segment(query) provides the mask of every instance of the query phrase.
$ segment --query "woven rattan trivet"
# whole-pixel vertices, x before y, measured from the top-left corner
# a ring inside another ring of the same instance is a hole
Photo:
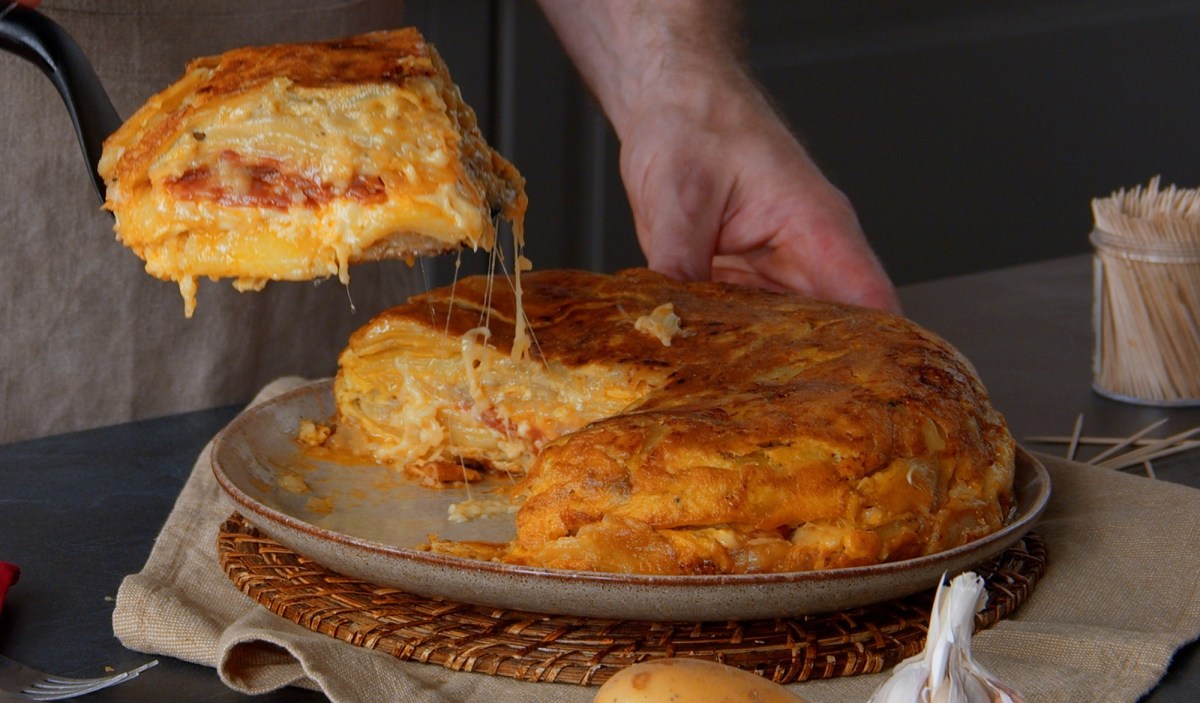
[[[932,601],[933,590],[884,603],[825,615],[740,622],[672,623],[610,620],[536,614],[460,604],[406,593],[337,574],[263,536],[237,513],[221,526],[217,547],[222,567],[237,588],[273,612],[304,627],[355,645],[388,653],[400,659],[441,665],[453,670],[485,673],[523,680],[598,685],[624,666],[653,657],[682,656],[713,660],[756,672],[779,683],[879,672],[922,649]],[[1046,553],[1042,540],[1033,532],[976,571],[985,579],[989,602],[976,618],[977,629],[986,628],[1014,612],[1029,595],[1045,569]]]

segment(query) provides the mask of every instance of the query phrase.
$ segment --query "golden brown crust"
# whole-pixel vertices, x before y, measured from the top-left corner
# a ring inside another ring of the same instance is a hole
[[[989,534],[1001,526],[1011,512],[1014,442],[969,363],[945,341],[907,320],[886,313],[730,285],[678,282],[643,269],[607,276],[571,271],[537,271],[524,278],[526,312],[534,338],[533,360],[516,374],[547,376],[593,365],[622,369],[621,383],[642,384],[646,390],[623,410],[573,428],[546,442],[518,489],[525,500],[517,517],[518,540],[503,557],[511,562],[564,568],[655,573],[727,573],[816,569],[874,563],[940,551]],[[355,374],[356,355],[404,327],[422,328],[456,341],[478,325],[486,308],[493,349],[502,357],[512,344],[514,311],[511,296],[475,277],[387,312],[355,334],[344,357],[338,383]],[[669,301],[682,322],[680,331],[667,341],[637,329],[635,322]],[[351,399],[339,396],[339,407],[348,407]]]
[[[496,213],[519,223],[525,208],[524,182],[517,170],[487,145],[441,58],[416,29],[408,28],[325,42],[242,48],[190,62],[182,79],[148,101],[107,142],[99,170],[109,187],[106,207],[115,213],[117,235],[146,261],[149,273],[193,286],[196,276],[236,278],[242,288],[258,288],[267,280],[301,280],[338,274],[345,281],[347,264],[386,257],[403,258],[466,247],[492,247]]]
[[[129,121],[131,125],[152,124],[120,157],[111,173],[114,180],[136,179],[147,171],[152,161],[164,151],[169,141],[180,138],[181,126],[189,115],[234,96],[261,89],[267,83],[283,79],[300,88],[356,87],[368,90],[373,86],[390,84],[401,87],[416,79],[436,79],[443,99],[463,140],[462,159],[468,170],[486,183],[489,205],[498,212],[514,206],[521,180],[514,167],[492,150],[481,137],[473,110],[463,102],[441,57],[414,27],[371,33],[332,41],[303,44],[285,44],[235,49],[217,56],[198,58],[187,65],[187,75],[205,74],[203,79],[185,95],[177,95],[169,88],[160,107],[152,101]],[[114,144],[128,136],[120,131],[113,138]],[[329,183],[312,185],[329,189]]]

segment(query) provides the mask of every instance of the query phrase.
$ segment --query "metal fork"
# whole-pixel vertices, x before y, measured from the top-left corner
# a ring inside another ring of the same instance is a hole
[[[66,699],[80,696],[136,678],[142,672],[156,665],[159,660],[153,660],[134,669],[102,677],[85,679],[63,677],[47,674],[0,655],[0,702],[35,701],[50,701]]]

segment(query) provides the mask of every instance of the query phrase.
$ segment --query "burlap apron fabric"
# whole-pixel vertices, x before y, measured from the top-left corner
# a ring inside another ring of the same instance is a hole
[[[0,53],[0,384],[0,443],[246,400],[267,381],[283,374],[329,375],[350,332],[383,307],[401,302],[421,283],[421,275],[401,263],[354,267],[349,292],[336,282],[270,284],[263,293],[236,293],[227,282],[201,282],[197,315],[186,321],[176,286],[146,276],[139,259],[114,240],[111,217],[99,210],[69,118],[53,86],[33,65],[6,53]],[[45,0],[40,9],[71,33],[91,59],[121,116],[128,116],[150,96],[180,76],[187,60],[242,45],[322,39],[401,25],[401,1],[392,0]]]
[[[1200,510],[1200,490],[1047,457],[1043,458],[1053,482],[1051,501],[1037,529],[1049,552],[1047,572],[1017,614],[975,637],[973,652],[984,666],[1035,703],[1131,703],[1159,681],[1176,649],[1200,635],[1200,532],[1193,527]],[[335,702],[396,700],[438,703],[457,701],[591,701],[595,689],[564,684],[525,683],[484,674],[456,673],[438,666],[404,662],[309,631],[275,615],[238,592],[219,567],[215,542],[220,523],[235,509],[217,487],[205,449],[141,572],[127,577],[118,592],[114,618],[114,633],[130,648],[213,666],[230,687],[252,694],[290,685],[320,688]],[[812,703],[848,703],[866,700],[885,674],[795,684],[792,688]],[[265,388],[262,400],[298,386],[298,379],[283,379]]]

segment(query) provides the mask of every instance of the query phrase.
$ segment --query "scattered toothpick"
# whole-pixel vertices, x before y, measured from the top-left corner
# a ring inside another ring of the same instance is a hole
[[[1077,416],[1074,426],[1070,442],[1067,450],[1066,457],[1069,460],[1074,460],[1078,447],[1083,424],[1083,415],[1082,413]]]
[[[1087,436],[1082,434],[1083,416],[1079,415],[1076,419],[1071,436],[1041,436],[1027,437],[1026,442],[1067,445],[1065,457],[1074,461],[1081,446],[1102,446],[1107,448],[1083,462],[1102,468],[1121,470],[1140,466],[1148,477],[1156,478],[1152,461],[1187,451],[1200,448],[1200,440],[1191,438],[1200,433],[1200,426],[1163,438],[1148,438],[1149,434],[1167,423],[1166,417],[1125,438]]]
[[[1200,427],[1192,429],[1164,439],[1159,442],[1148,445],[1129,452],[1100,462],[1094,461],[1089,462],[1105,468],[1120,469],[1139,464],[1143,461],[1166,457],[1190,449],[1182,442],[1200,431]]]
[[[1153,423],[1147,427],[1131,436],[1128,439],[1118,443],[1093,458],[1092,462],[1099,462],[1106,459],[1141,439],[1150,432],[1166,423],[1169,418],[1163,418],[1157,422]]]

